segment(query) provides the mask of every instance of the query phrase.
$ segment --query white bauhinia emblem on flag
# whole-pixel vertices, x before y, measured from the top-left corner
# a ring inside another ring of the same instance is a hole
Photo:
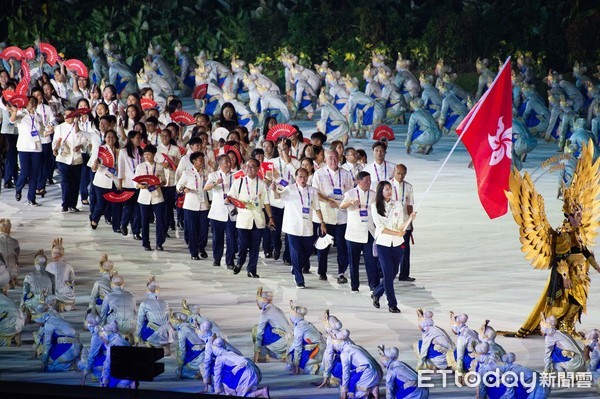
[[[489,163],[491,167],[501,162],[505,156],[511,159],[512,145],[512,126],[506,129],[504,128],[503,117],[501,116],[498,120],[498,127],[495,135],[488,135],[488,141],[492,150],[492,154]]]

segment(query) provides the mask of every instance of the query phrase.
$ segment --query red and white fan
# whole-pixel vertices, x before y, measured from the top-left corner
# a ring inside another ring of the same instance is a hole
[[[23,51],[23,60],[27,61],[32,60],[35,58],[35,49],[34,51],[33,47],[30,47],[24,50]]]
[[[235,206],[236,208],[245,209],[246,207],[244,203],[237,199],[230,196],[227,196],[227,198],[231,204]]]
[[[161,153],[164,158],[164,159],[169,165],[169,166],[172,170],[176,170],[177,169],[177,165],[176,167],[175,163],[172,158],[165,153]]]
[[[83,62],[77,59],[69,59],[64,62],[64,66],[69,70],[75,73],[78,77],[88,78],[89,74],[88,73],[88,69]]]
[[[108,202],[115,203],[121,203],[126,201],[133,197],[135,193],[135,191],[124,191],[120,193],[113,192],[109,192],[102,195]]]
[[[58,53],[55,47],[52,45],[48,43],[44,42],[40,42],[39,47],[40,52],[41,52],[45,55],[45,59],[47,63],[51,66],[55,65],[58,59]]]
[[[9,99],[11,100],[7,100],[10,104],[18,108],[25,108],[28,102],[28,96],[16,94]]]
[[[280,137],[284,137],[288,138],[292,136],[297,131],[294,127],[288,124],[277,124],[270,129],[267,134],[266,140],[275,141]]]
[[[198,86],[196,86],[194,90],[192,95],[193,99],[203,99],[205,98],[207,93],[208,85],[209,84],[205,83]]]
[[[0,54],[0,58],[5,60],[9,60],[11,58],[15,58],[18,62],[22,60],[24,56],[23,51],[18,47],[14,46],[10,46],[1,51]]]
[[[189,113],[185,111],[175,111],[177,112],[173,112],[170,116],[173,121],[180,124],[187,125],[191,125],[195,124],[195,120],[193,116]]]
[[[153,100],[149,98],[142,98],[140,101],[141,106],[143,111],[150,109],[158,108],[158,104]]]
[[[103,165],[109,168],[114,168],[114,157],[110,151],[105,147],[99,147],[98,152],[98,159],[101,161],[102,165]]]
[[[28,63],[26,61],[22,61],[21,64],[21,80],[27,81],[28,85],[31,80],[30,68]]]
[[[93,111],[89,108],[78,108],[70,113],[68,117],[71,118],[75,118],[73,117],[85,115],[90,113]]]
[[[7,89],[7,90],[2,91],[2,95],[4,99],[8,102],[17,94],[15,91]]]
[[[140,184],[146,183],[147,185],[154,186],[160,185],[160,181],[158,177],[154,175],[143,175],[132,178],[134,179],[132,180]]]
[[[181,146],[178,146],[180,153],[182,156],[186,155],[187,151],[185,147]]]
[[[240,152],[236,147],[228,145],[225,145],[223,148],[225,154],[226,154],[230,151],[234,152],[238,161],[238,165],[240,168],[243,162],[243,159]]]
[[[389,141],[395,140],[395,136],[393,131],[392,128],[386,125],[380,125],[374,130],[373,139],[380,142],[382,140]]]
[[[15,94],[20,95],[27,95],[27,94],[29,83],[23,79],[17,85],[15,90]]]

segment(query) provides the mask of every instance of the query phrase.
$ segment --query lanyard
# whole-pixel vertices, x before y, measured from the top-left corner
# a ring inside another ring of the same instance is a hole
[[[330,172],[329,168],[326,169],[329,176],[330,181],[333,188],[334,189],[336,188],[334,183],[333,178]],[[341,173],[338,167],[338,172],[339,182],[340,190],[342,187],[341,177]]]
[[[302,207],[304,208],[304,200],[301,191],[297,184],[297,189],[301,202]],[[307,190],[307,203],[309,208],[311,207],[310,190]]]
[[[280,174],[283,178],[283,167],[282,162],[280,157],[279,160],[279,164]],[[287,179],[289,182],[291,175],[288,169],[287,173],[288,179]]]
[[[251,196],[251,195],[248,182],[248,177],[247,177],[244,179],[245,181],[246,188],[247,190],[248,197],[250,200]],[[258,197],[258,178],[256,178],[256,185],[255,198]]]
[[[156,168],[157,164],[155,161],[153,169],[153,175],[156,175]],[[146,170],[146,174],[149,174],[148,165],[145,166]]]
[[[199,172],[193,167],[192,166],[191,170],[194,174],[195,183],[196,191],[200,190],[199,189],[199,187],[197,175],[199,175]],[[202,186],[204,186],[204,178],[202,178]]]
[[[67,140],[73,131],[75,126],[75,125],[74,123],[71,127],[71,129],[63,140],[63,142],[62,140],[63,146],[67,141]]]
[[[367,197],[366,202],[365,209],[368,209],[370,195],[370,191],[367,191]],[[360,196],[360,192],[358,188],[356,190],[357,194],[357,198],[359,202],[359,209],[361,209]]]
[[[222,186],[223,192],[226,192],[225,186],[224,182],[225,180],[220,171],[219,174],[219,175],[223,181],[221,184]],[[233,175],[234,174],[230,173],[230,180],[229,187],[230,189],[232,185],[232,181]]]
[[[43,117],[43,125],[46,125],[46,116],[45,109],[43,104],[41,104],[41,106]]]
[[[405,183],[403,180],[402,185],[402,195],[401,204],[404,205],[405,195]],[[394,183],[394,190],[396,195],[396,199],[397,201],[400,200],[400,197],[399,197],[396,185]]]
[[[34,116],[30,116],[31,120],[31,132],[34,132],[36,130],[35,127],[35,118]]]
[[[376,173],[378,183],[380,180],[381,182],[381,179],[379,175],[377,164],[378,163],[374,162],[374,169]],[[384,179],[387,179],[387,164],[384,160]]]
[[[139,149],[138,150],[136,146],[135,150],[137,151],[135,161],[137,161],[137,165],[135,163],[133,157],[131,160],[132,164],[132,168],[135,173],[136,166],[138,165],[142,162],[140,162]]]

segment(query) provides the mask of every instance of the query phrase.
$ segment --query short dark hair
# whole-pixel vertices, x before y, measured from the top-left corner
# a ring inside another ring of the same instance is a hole
[[[157,126],[158,126],[159,122],[158,118],[154,117],[155,116],[151,116],[146,119],[145,123],[151,123]]]
[[[143,150],[143,153],[149,152],[153,154],[156,154],[157,152],[157,147],[151,144],[147,144]]]
[[[198,151],[192,153],[189,158],[192,163],[198,158],[202,157],[203,159],[204,155],[202,152]]]
[[[387,151],[387,147],[388,147],[386,143],[382,141],[376,141],[372,146],[372,150],[374,150],[378,147],[383,147],[384,151]]]
[[[362,181],[364,178],[369,177],[370,177],[370,173],[369,173],[365,171],[360,171],[356,176],[356,180],[358,181]]]
[[[193,137],[188,141],[188,145],[190,146],[198,144],[202,144],[202,139],[199,137]]]

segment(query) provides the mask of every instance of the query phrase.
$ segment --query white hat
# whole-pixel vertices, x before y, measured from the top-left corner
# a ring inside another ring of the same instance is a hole
[[[323,237],[319,237],[315,243],[314,245],[316,249],[321,250],[322,250],[333,244],[333,236],[327,234]]]

